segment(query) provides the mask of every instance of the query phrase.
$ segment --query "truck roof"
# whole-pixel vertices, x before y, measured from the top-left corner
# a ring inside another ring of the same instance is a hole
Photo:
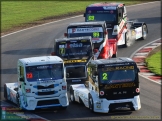
[[[105,21],[97,21],[93,22],[80,22],[74,23],[70,23],[69,26],[75,26],[88,25],[104,25],[105,23]]]
[[[106,2],[100,2],[102,3],[97,3],[91,4],[88,6],[86,7],[102,7],[106,6],[104,7],[111,6],[116,7],[125,5],[123,3],[113,2],[112,3]]]
[[[63,63],[63,61],[60,57],[56,56],[41,56],[39,57],[32,57],[19,59],[19,61],[23,63],[24,64],[29,66],[30,65],[34,65],[47,64],[62,63]]]
[[[67,41],[71,41],[76,40],[74,41],[80,40],[87,39],[85,40],[90,40],[91,38],[91,36],[82,36],[84,37],[79,37],[67,38],[63,38],[55,39],[55,42]]]
[[[123,64],[127,62],[131,63],[135,63],[131,58],[125,57],[117,57],[117,58],[103,59],[93,60],[90,62],[97,64],[98,65],[111,64],[117,64],[122,63],[120,64],[124,63]]]

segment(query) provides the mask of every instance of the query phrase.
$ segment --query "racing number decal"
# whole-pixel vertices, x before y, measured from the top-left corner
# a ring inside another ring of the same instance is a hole
[[[93,36],[94,38],[99,37],[99,32],[93,32]]]
[[[61,54],[65,54],[65,50],[64,45],[59,45],[59,53]]]
[[[108,80],[108,74],[107,73],[103,73],[102,76],[102,80]]]
[[[27,75],[26,75],[28,79],[29,79],[33,78],[33,74],[31,73],[27,73]]]
[[[91,21],[95,20],[94,19],[94,16],[88,16],[88,20]]]
[[[59,48],[60,55],[61,54],[65,54],[65,48]]]

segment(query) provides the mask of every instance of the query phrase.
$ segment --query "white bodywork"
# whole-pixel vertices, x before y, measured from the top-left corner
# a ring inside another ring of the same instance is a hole
[[[46,79],[42,81],[36,80],[31,82],[27,81],[26,76],[25,77],[25,83],[19,81],[15,83],[6,83],[7,99],[8,100],[12,101],[14,103],[19,105],[20,107],[21,108],[25,110],[34,110],[38,108],[45,108],[58,106],[59,107],[67,107],[69,104],[67,93],[67,89],[66,89],[63,89],[63,85],[66,88],[67,84],[66,82],[65,71],[64,72],[64,77],[61,79],[54,80],[52,79]],[[42,57],[37,57],[21,59],[18,62],[18,66],[22,65],[24,68],[28,63],[28,66],[32,66],[38,65],[63,63],[63,60],[60,58],[56,56],[44,56]],[[54,93],[53,94],[43,95],[38,95],[38,92],[48,92],[50,91],[54,91]],[[54,88],[50,88],[40,89],[37,88],[38,84],[40,86],[47,87],[50,85],[54,85]],[[32,90],[28,93],[24,90],[28,89]],[[40,101],[44,101],[44,102],[38,105],[39,100]],[[17,96],[19,95],[19,101],[17,97]],[[26,75],[25,71],[24,70],[24,75]],[[18,74],[18,78],[19,80],[19,76]],[[18,73],[20,73],[19,70]],[[63,68],[64,69],[64,65]],[[52,101],[53,99],[53,103]]]
[[[115,25],[113,29],[112,35],[118,35],[119,37],[117,45],[124,45],[125,43],[125,34],[128,33],[129,34],[129,38],[131,39],[135,39],[136,40],[142,37],[143,36],[142,33],[142,26],[140,27],[138,27],[134,29],[129,29],[129,25],[126,26],[128,27],[124,27],[125,24],[127,24],[125,21],[126,20],[122,20],[120,24],[119,25]],[[128,21],[128,24],[131,23],[133,23],[133,21]]]
[[[86,88],[84,84],[74,84],[76,85],[71,85],[74,91],[74,95],[75,101],[79,102],[80,104],[79,98],[80,98],[86,107],[89,108],[88,97],[88,96],[90,93],[93,99],[94,111],[94,112],[107,113],[109,112],[109,108],[110,104],[123,103],[128,102],[132,102],[133,106],[135,110],[139,110],[141,108],[140,97],[139,95],[134,97],[134,98],[127,99],[113,100],[108,100],[104,98],[100,99],[102,98],[99,98],[98,93],[93,90],[89,90],[87,87]]]

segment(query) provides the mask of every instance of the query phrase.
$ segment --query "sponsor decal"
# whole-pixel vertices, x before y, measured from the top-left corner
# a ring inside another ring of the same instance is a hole
[[[42,89],[42,92],[47,92],[52,91],[52,89]]]
[[[80,62],[78,63],[86,62],[88,61],[83,59],[81,60],[64,60],[64,63],[77,63]]]
[[[116,10],[116,7],[110,6],[104,6],[103,9],[106,10]]]
[[[52,80],[48,80],[46,81],[37,81],[37,84],[41,84],[42,82],[42,84],[53,83],[56,81]]]
[[[101,27],[92,27],[90,28],[70,28],[68,29],[68,33],[81,33],[94,32],[103,32],[103,28]],[[89,19],[93,20],[94,18],[93,17],[89,17]]]
[[[135,31],[133,30],[132,29],[131,33],[134,37],[135,34]]]
[[[82,80],[80,80],[72,80],[72,82],[78,82]]]
[[[134,66],[118,66],[114,67],[102,68],[102,71],[108,71],[121,70],[126,70],[130,69],[133,70],[134,68]]]
[[[120,88],[132,87],[136,86],[134,82],[133,83],[129,83],[115,84],[107,85],[103,88],[105,89],[109,89]]]
[[[83,47],[83,44],[81,43],[71,43],[73,44],[67,43],[69,44],[59,45],[59,49],[62,50],[66,48],[74,48]]]
[[[127,91],[122,91],[118,92],[113,92],[114,95],[119,94],[127,94]]]

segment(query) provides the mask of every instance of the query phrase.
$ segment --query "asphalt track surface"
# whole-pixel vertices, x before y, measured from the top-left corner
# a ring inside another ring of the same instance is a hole
[[[16,69],[17,61],[20,58],[38,56],[49,55],[53,50],[54,42],[54,38],[59,38],[63,37],[63,33],[66,32],[66,28],[69,23],[74,22],[81,22],[85,19],[82,16],[74,18],[48,24],[23,31],[3,37],[2,36],[1,43],[1,100],[4,100],[3,95],[3,88],[4,83],[15,82],[17,81]],[[117,111],[107,114],[93,113],[87,108],[80,104],[72,104],[64,111],[51,109],[49,110],[41,110],[33,112],[38,115],[49,120],[72,120],[76,119],[85,120],[104,120],[111,119],[124,118],[123,116],[127,116],[125,118],[130,119],[158,118],[159,116],[161,119],[161,86],[146,79],[142,77],[139,77],[140,81],[141,95],[141,102],[142,108],[138,111]],[[136,20],[141,22],[145,22],[148,26],[149,32],[147,39],[142,41],[135,41],[130,47],[126,48],[118,48],[118,56],[126,57],[130,57],[132,53],[142,46],[152,41],[161,37],[161,17],[160,13],[161,9],[160,2],[152,3],[127,7],[128,18],[131,20]],[[111,117],[116,116],[118,117]]]

